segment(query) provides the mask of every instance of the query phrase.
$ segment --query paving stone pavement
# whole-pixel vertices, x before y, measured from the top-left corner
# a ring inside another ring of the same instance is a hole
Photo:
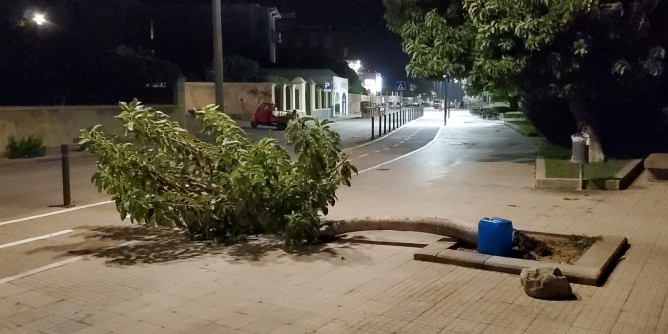
[[[105,253],[0,285],[0,333],[668,333],[668,260],[668,184],[648,184],[644,174],[627,191],[550,191],[533,189],[534,166],[521,156],[534,144],[496,122],[479,121],[463,113],[453,113],[453,119],[431,146],[405,158],[355,177],[352,188],[339,192],[340,201],[331,212],[332,218],[371,216],[440,216],[474,224],[482,217],[492,215],[512,219],[516,228],[550,232],[596,235],[610,234],[627,236],[631,246],[603,287],[572,285],[578,300],[564,301],[536,300],[524,295],[519,276],[413,260],[414,248],[346,242],[331,243],[298,251],[284,250],[280,241],[269,237],[230,247],[212,247],[198,255],[183,256],[188,250],[165,249],[159,241],[121,246]],[[452,146],[468,145],[475,151],[489,150],[489,158],[473,155],[448,161]],[[423,240],[437,237],[397,233],[397,237]],[[504,137],[506,145],[493,145]]]

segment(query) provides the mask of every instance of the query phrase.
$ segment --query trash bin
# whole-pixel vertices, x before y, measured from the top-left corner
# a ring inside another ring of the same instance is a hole
[[[571,136],[572,142],[572,153],[571,162],[575,163],[584,164],[589,163],[589,136],[585,133],[579,132]]]
[[[478,228],[477,249],[479,253],[498,256],[506,256],[510,254],[512,247],[512,243],[513,229],[511,221],[503,218],[492,217],[490,218],[484,218],[479,221]]]

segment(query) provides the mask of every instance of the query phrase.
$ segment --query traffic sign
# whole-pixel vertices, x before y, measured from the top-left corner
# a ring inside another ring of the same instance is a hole
[[[328,92],[332,90],[332,82],[328,82],[330,81],[324,83],[324,91]]]
[[[399,91],[405,91],[406,89],[406,83],[403,81],[397,81],[396,84],[396,90]]]

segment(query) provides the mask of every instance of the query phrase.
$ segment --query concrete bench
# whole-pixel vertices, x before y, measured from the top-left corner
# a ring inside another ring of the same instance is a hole
[[[644,166],[648,171],[648,182],[668,182],[668,153],[653,153],[646,158],[644,162]]]

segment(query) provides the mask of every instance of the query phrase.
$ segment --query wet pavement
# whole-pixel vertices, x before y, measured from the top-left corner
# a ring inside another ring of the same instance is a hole
[[[108,204],[13,224],[27,230],[37,225],[58,224],[56,229],[73,228],[79,233],[58,246],[37,241],[32,250],[12,251],[12,247],[0,248],[3,260],[38,254],[60,266],[0,280],[0,332],[8,333],[668,333],[668,264],[668,227],[666,223],[668,184],[647,184],[645,173],[626,191],[545,191],[534,188],[535,138],[524,138],[497,121],[483,121],[463,111],[454,111],[447,127],[441,127],[442,113],[429,113],[389,137],[393,144],[371,144],[351,150],[354,163],[364,165],[365,159],[393,152],[380,166],[370,163],[360,175],[354,177],[352,188],[343,187],[338,193],[339,201],[330,212],[330,218],[377,216],[438,216],[473,225],[484,216],[497,216],[511,219],[516,228],[547,232],[592,235],[609,234],[629,237],[630,248],[602,287],[573,285],[577,300],[545,301],[526,297],[516,275],[413,260],[414,248],[344,242],[329,243],[296,251],[283,248],[281,242],[269,237],[254,239],[247,244],[218,248],[181,240],[171,235],[150,236],[120,221],[112,205]],[[105,249],[95,247],[82,249],[81,239],[91,242],[136,240],[134,244]],[[92,222],[105,223],[105,229],[82,228]],[[412,140],[429,144],[413,151]],[[69,252],[70,245],[78,245],[80,252]],[[409,233],[398,233],[398,237],[412,239]]]

